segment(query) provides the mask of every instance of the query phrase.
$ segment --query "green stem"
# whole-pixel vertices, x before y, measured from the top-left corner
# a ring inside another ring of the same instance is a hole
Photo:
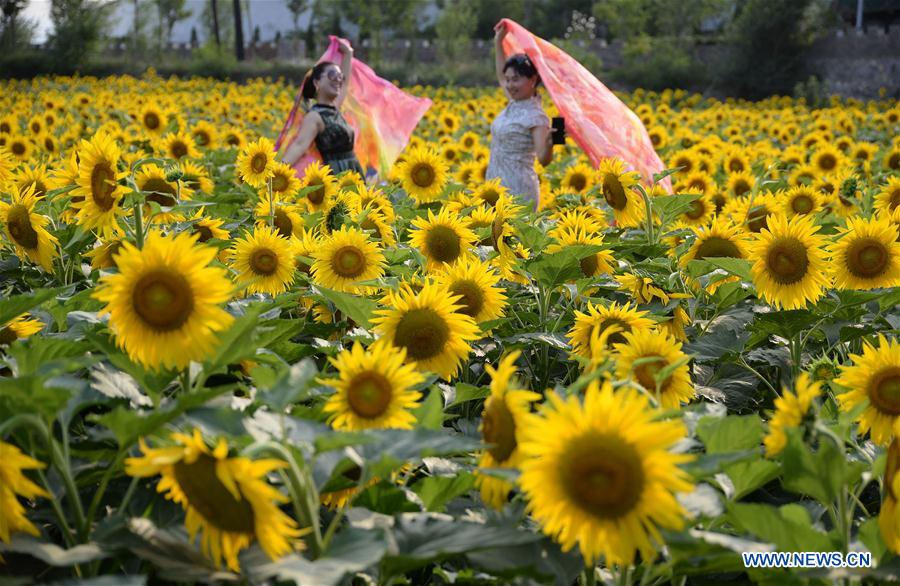
[[[120,450],[117,454],[112,464],[107,467],[101,480],[98,488],[95,492],[87,511],[86,526],[82,528],[81,534],[82,540],[86,540],[90,534],[90,530],[97,511],[110,481],[114,473],[118,472],[122,461],[125,455],[125,450]]]
[[[142,249],[144,242],[143,209],[142,211],[143,202],[143,198],[136,196],[134,206],[135,234],[135,239],[137,248]]]
[[[329,545],[345,514],[347,507],[340,507],[335,516],[330,523],[322,540],[322,551],[326,552]]]
[[[594,565],[586,565],[582,573],[582,581],[583,586],[596,586],[596,571]]]
[[[743,356],[739,356],[739,364],[754,374],[768,387],[775,397],[779,397],[780,394],[771,383],[756,370],[749,365],[744,359]]]
[[[66,497],[72,507],[76,526],[80,528],[84,528],[86,521],[85,514],[78,491],[71,472],[71,468],[69,460],[65,458],[61,452],[58,443],[48,434],[48,438],[51,454],[51,459],[58,470],[62,478],[66,488]]]
[[[790,340],[790,348],[792,368],[792,375],[794,382],[798,377],[801,369],[802,349],[801,341],[799,336],[795,335]]]
[[[270,177],[267,181],[267,192],[269,207],[269,216],[268,221],[269,227],[274,227],[275,217],[274,201],[272,183],[274,179]]]

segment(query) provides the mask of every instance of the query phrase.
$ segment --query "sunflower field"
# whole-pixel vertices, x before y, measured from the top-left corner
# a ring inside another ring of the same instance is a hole
[[[725,102],[679,91],[635,92],[620,97],[641,117],[668,171],[647,185],[616,158],[594,168],[574,143],[556,147],[553,163],[538,170],[542,185],[538,210],[486,178],[491,120],[506,104],[498,89],[411,88],[435,101],[389,175],[378,182],[313,166],[301,181],[272,151],[297,88],[278,79],[240,85],[204,79],[161,79],[151,72],[141,78],[41,78],[1,83],[0,112],[0,584],[510,584],[878,584],[900,578],[900,126],[898,102],[837,99],[817,110],[794,98]],[[793,567],[752,567],[744,552],[835,552],[830,562]],[[668,174],[673,195],[660,186]]]

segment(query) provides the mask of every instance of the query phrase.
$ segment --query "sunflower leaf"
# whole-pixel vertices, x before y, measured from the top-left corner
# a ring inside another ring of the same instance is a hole
[[[0,300],[0,325],[4,325],[8,322],[22,314],[40,305],[66,289],[63,287],[50,289],[37,289],[28,295],[17,295],[8,299]]]
[[[335,307],[351,319],[358,325],[367,329],[371,328],[370,320],[374,311],[378,304],[376,301],[365,297],[336,291],[317,287],[322,296],[335,305]]]
[[[422,499],[427,511],[436,512],[442,512],[447,504],[453,499],[470,491],[475,485],[475,477],[469,472],[460,472],[453,476],[435,476],[427,477],[417,482],[412,486],[412,490]]]

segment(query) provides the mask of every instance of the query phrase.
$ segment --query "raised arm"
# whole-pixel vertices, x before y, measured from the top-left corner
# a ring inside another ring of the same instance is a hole
[[[287,164],[292,166],[308,151],[320,130],[323,125],[321,118],[317,112],[309,112],[305,116],[302,122],[296,138],[288,147],[285,151],[282,160]]]
[[[538,161],[544,166],[548,165],[552,160],[553,156],[552,147],[552,137],[550,127],[546,126],[536,126],[531,129]]]
[[[508,93],[505,88],[505,80],[503,70],[505,62],[505,56],[502,45],[502,42],[508,32],[505,24],[501,22],[495,28],[494,46],[495,60],[495,72],[498,83],[508,97]]]
[[[348,92],[351,81],[352,68],[353,48],[343,40],[339,40],[339,50],[342,56],[342,59],[340,67],[343,78],[343,82],[335,104],[336,108],[340,108]]]

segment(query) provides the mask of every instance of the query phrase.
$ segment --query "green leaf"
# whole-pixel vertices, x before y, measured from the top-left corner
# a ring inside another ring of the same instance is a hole
[[[476,386],[464,383],[457,383],[455,386],[455,398],[447,407],[449,408],[469,401],[485,399],[490,395],[490,389],[487,387],[476,387]]]
[[[779,551],[832,551],[840,548],[835,540],[828,535],[817,530],[813,526],[807,510],[798,504],[789,504],[777,509],[766,504],[732,503],[729,507],[728,518],[737,527],[768,542],[775,544]]]
[[[436,387],[432,387],[422,403],[413,411],[418,422],[418,427],[426,429],[435,430],[441,429],[443,422],[443,399],[441,391]]]
[[[358,295],[345,293],[317,287],[317,290],[339,310],[351,319],[358,325],[366,329],[371,329],[370,320],[374,311],[378,305],[377,301]]]
[[[34,336],[25,340],[19,340],[10,346],[8,351],[16,360],[18,376],[35,375],[49,377],[80,370],[88,367],[100,361],[103,356],[95,355],[86,355],[91,348],[90,343],[49,336]]]
[[[782,454],[782,481],[785,488],[794,492],[811,496],[827,507],[832,506],[840,494],[842,485],[849,487],[857,481],[866,467],[862,462],[848,460],[843,449],[839,449],[830,438],[824,438],[819,443],[818,450],[814,452],[803,442],[802,431],[798,429],[787,429],[788,442]]]
[[[553,288],[569,281],[573,281],[584,276],[581,268],[580,261],[585,258],[602,250],[604,247],[593,245],[578,245],[568,247],[558,252],[538,255],[526,262],[526,269],[534,279],[546,287]]]
[[[671,219],[690,209],[693,202],[701,197],[701,194],[680,194],[676,195],[653,197],[650,198],[651,208],[655,214],[659,215],[663,221],[663,225],[668,224]]]
[[[732,496],[732,500],[738,500],[774,479],[778,476],[780,469],[777,463],[769,460],[760,459],[726,465],[723,469],[732,481],[736,493]]]
[[[859,538],[872,554],[875,560],[881,560],[888,551],[887,545],[884,540],[881,534],[877,517],[873,517],[868,519],[861,523],[858,532]]]
[[[254,330],[258,323],[260,314],[265,310],[272,308],[263,304],[258,304],[247,309],[245,314],[237,318],[229,329],[221,335],[215,356],[207,363],[206,372],[210,373],[254,354],[258,346],[253,334]]]
[[[305,358],[298,363],[283,371],[272,386],[266,389],[260,389],[257,398],[261,403],[268,406],[276,413],[283,413],[292,405],[308,397],[310,389],[316,384],[316,377],[318,373],[318,369],[314,360],[310,358]]]
[[[454,476],[433,476],[424,478],[413,485],[412,490],[421,497],[427,511],[442,512],[447,503],[453,499],[470,491],[475,486],[475,478],[473,474],[466,472],[461,472]]]
[[[176,400],[165,403],[158,408],[151,411],[135,410],[129,407],[119,406],[112,411],[97,418],[97,422],[106,427],[114,434],[121,447],[127,447],[134,443],[140,437],[150,435],[160,428],[188,410],[199,406],[231,389],[226,386],[209,389],[205,389],[189,394],[180,394]]]
[[[0,377],[0,413],[4,413],[8,416],[19,413],[38,413],[49,419],[54,418],[59,411],[63,409],[73,395],[87,388],[87,382],[73,377],[55,377],[50,379],[34,376],[24,376],[26,377],[8,378]]]
[[[50,289],[36,289],[31,294],[14,296],[8,299],[0,300],[0,326],[4,325],[8,322],[26,312],[40,305],[65,290],[67,288],[61,287]]]
[[[51,566],[58,567],[66,567],[107,558],[112,555],[95,543],[88,543],[75,546],[69,549],[64,549],[52,543],[42,542],[28,534],[16,533],[9,544],[0,542],[0,552],[25,554],[38,559]]]
[[[712,454],[732,452],[758,448],[762,440],[764,432],[762,422],[757,414],[743,416],[732,416],[720,417],[705,416],[700,419],[697,426],[697,434],[707,447],[707,453]]]
[[[701,260],[692,260],[688,262],[688,271],[689,275],[695,278],[709,273],[717,269],[723,270],[731,275],[735,275],[747,282],[753,282],[753,278],[751,270],[751,265],[748,260],[728,257],[708,257]]]

